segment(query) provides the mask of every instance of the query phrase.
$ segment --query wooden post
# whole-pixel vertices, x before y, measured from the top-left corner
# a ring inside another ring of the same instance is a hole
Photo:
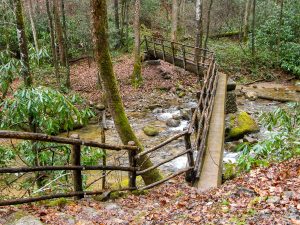
[[[185,46],[183,45],[181,45],[183,60],[183,64],[185,72],[186,70],[186,61],[185,56],[186,58],[185,50]]]
[[[101,135],[101,143],[105,143],[106,139],[105,132],[106,127],[105,114],[106,116],[105,110],[103,110],[102,115],[102,119],[100,125],[101,131],[100,129]],[[102,172],[103,179],[102,177],[102,189],[106,189],[106,172],[104,169]],[[105,166],[107,165],[106,160],[107,162],[106,157],[106,149],[103,149],[103,153],[104,153],[102,160],[102,165]]]
[[[129,160],[130,166],[136,167],[137,165],[137,161],[136,157],[137,153],[135,150],[133,151],[130,150],[129,153]],[[136,185],[136,171],[132,171],[134,172],[129,172],[129,188],[134,188],[138,187]],[[128,145],[133,146],[135,146],[135,143],[132,141],[128,143]]]
[[[188,162],[189,166],[191,169],[186,172],[186,181],[190,182],[194,182],[195,177],[194,170],[195,169],[193,169],[195,165],[194,162],[192,147],[191,140],[190,138],[191,134],[187,133],[186,133],[184,137],[185,142],[185,146],[188,151],[188,149],[192,150],[188,152],[187,155]]]
[[[165,62],[165,54],[164,41],[162,39],[161,41],[163,54],[163,59]]]
[[[195,112],[196,114],[195,120],[194,127],[195,125],[195,130],[196,132],[194,133],[197,133],[199,125],[199,123],[198,110],[195,108],[191,108],[192,116]]]
[[[155,58],[157,58],[157,54],[156,49],[155,40],[156,39],[152,38],[153,44],[154,54]]]
[[[175,55],[174,42],[171,42],[171,46],[172,54],[173,65],[175,65]]]
[[[145,35],[144,37],[146,48],[147,53],[149,53],[149,50],[148,41]]]
[[[81,164],[81,146],[79,145],[73,145],[71,155],[71,164],[74,166],[80,166]],[[82,179],[81,170],[74,170],[73,173],[73,183],[74,191],[77,192],[82,192],[83,190],[82,183]],[[83,193],[82,195],[74,196],[75,200],[80,200],[78,199],[84,198],[84,197]],[[78,134],[74,134],[70,136],[74,139],[79,139],[79,135]]]

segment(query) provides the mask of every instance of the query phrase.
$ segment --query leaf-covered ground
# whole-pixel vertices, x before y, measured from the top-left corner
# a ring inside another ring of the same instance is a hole
[[[55,224],[59,225],[68,224],[267,224],[300,224],[300,159],[296,158],[279,164],[275,164],[267,168],[262,168],[254,170],[240,177],[225,183],[220,187],[206,192],[198,193],[196,189],[188,186],[184,181],[183,177],[179,177],[149,191],[148,194],[138,196],[130,194],[123,198],[106,202],[101,202],[91,199],[86,199],[75,202],[71,202],[63,206],[50,207],[36,204],[19,206],[5,207],[0,208],[0,217],[5,223],[5,218],[8,218],[10,214],[22,210],[28,212],[41,220],[44,224]]]

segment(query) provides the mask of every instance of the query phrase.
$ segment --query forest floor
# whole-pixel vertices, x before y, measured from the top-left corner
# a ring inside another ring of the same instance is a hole
[[[233,180],[225,182],[220,188],[216,188],[205,192],[198,192],[195,188],[188,186],[185,182],[183,176],[169,181],[143,195],[138,195],[129,194],[122,198],[105,202],[100,202],[90,198],[78,201],[70,201],[65,204],[53,207],[38,204],[24,205],[20,206],[0,207],[0,224],[6,222],[13,213],[21,210],[31,215],[46,224],[60,225],[77,224],[145,224],[258,224],[300,224],[300,159],[296,158],[282,163],[272,165],[268,168],[258,168]]]
[[[166,95],[173,95],[175,96],[179,89],[190,90],[197,86],[197,77],[193,74],[186,72],[182,69],[162,61],[159,62],[159,64],[151,65],[144,63],[142,68],[143,82],[141,86],[137,88],[134,88],[131,83],[131,76],[134,62],[131,56],[125,55],[114,60],[114,68],[120,88],[120,90],[124,104],[126,108],[137,109],[141,110],[147,104],[153,104],[158,103],[159,100],[163,100]],[[72,89],[77,93],[94,103],[101,102],[101,95],[97,86],[97,68],[95,62],[91,61],[90,66],[87,60],[82,60],[71,66],[71,77]],[[157,99],[157,95],[162,98]]]

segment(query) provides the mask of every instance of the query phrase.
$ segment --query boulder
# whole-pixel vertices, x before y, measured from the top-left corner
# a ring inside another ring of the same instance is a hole
[[[231,115],[229,119],[229,123],[227,123],[228,127],[226,129],[226,139],[229,140],[236,140],[241,138],[246,134],[255,132],[259,131],[259,128],[257,124],[253,118],[246,112],[242,111],[236,115]]]
[[[251,101],[255,101],[258,97],[257,93],[253,91],[249,91],[245,92],[245,97]]]
[[[180,111],[181,117],[183,120],[188,120],[188,122],[191,118],[191,110],[187,109],[183,109]]]
[[[143,129],[144,133],[148,136],[157,136],[159,133],[159,131],[156,127],[149,125],[145,126]]]
[[[176,120],[172,118],[170,120],[169,118],[166,122],[167,126],[172,127],[178,127],[180,125],[180,121],[178,120]]]
[[[8,221],[4,224],[7,225],[43,225],[43,223],[37,218],[31,215],[26,214],[25,212],[19,211],[20,212],[16,212],[11,215],[10,214]]]

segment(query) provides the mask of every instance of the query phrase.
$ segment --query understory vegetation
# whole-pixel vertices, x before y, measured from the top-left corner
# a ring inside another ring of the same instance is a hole
[[[264,136],[260,142],[252,144],[248,143],[240,144],[235,151],[240,152],[237,163],[229,163],[225,164],[225,177],[228,178],[251,170],[257,167],[266,167],[273,163],[285,161],[289,159],[300,155],[300,143],[299,139],[300,131],[300,103],[289,103],[286,108],[279,108],[271,112],[261,114],[259,119],[261,126],[265,129]]]

